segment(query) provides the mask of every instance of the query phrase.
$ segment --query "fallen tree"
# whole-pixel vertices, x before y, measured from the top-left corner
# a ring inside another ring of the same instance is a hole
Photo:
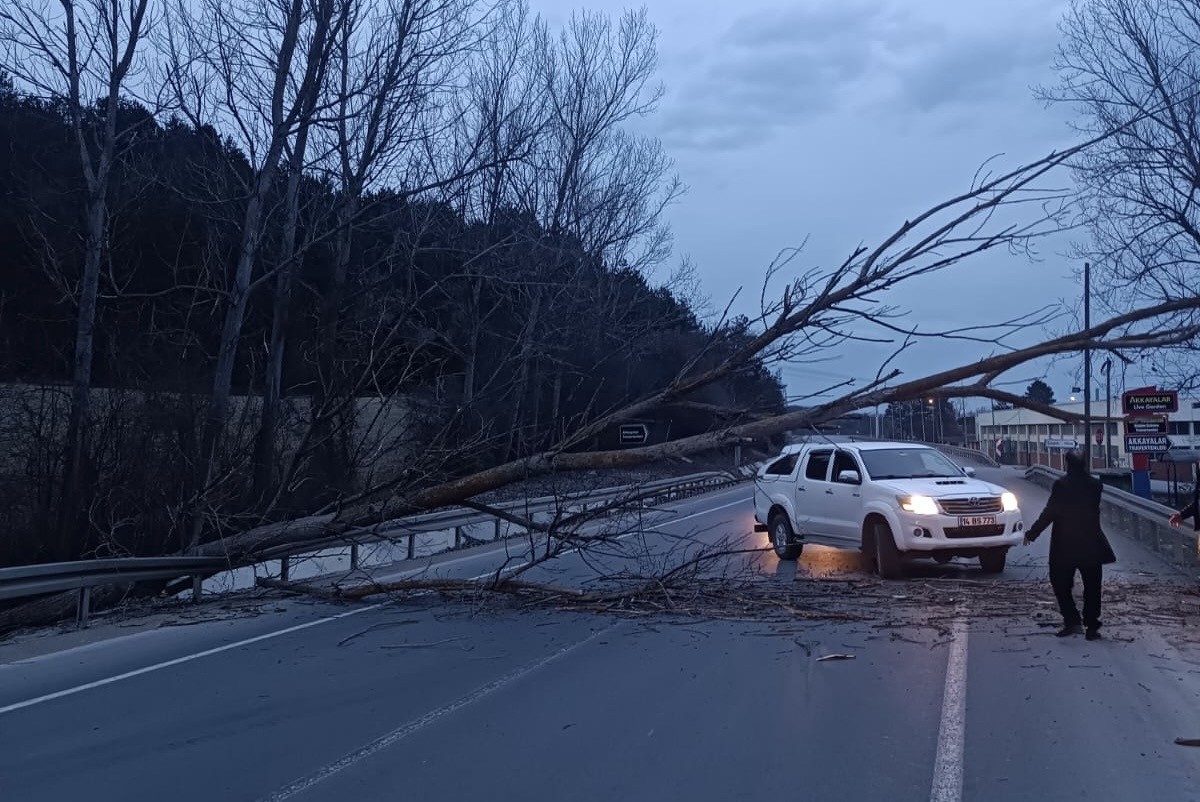
[[[218,531],[215,538],[189,551],[196,555],[225,557],[231,565],[245,564],[266,548],[293,547],[349,534],[376,531],[381,524],[399,517],[469,501],[478,495],[531,477],[572,470],[616,468],[681,457],[793,430],[807,430],[856,410],[937,394],[941,397],[988,397],[1073,421],[1076,417],[992,387],[1005,372],[1040,358],[1085,350],[1134,352],[1188,342],[1200,334],[1200,326],[1176,327],[1179,313],[1200,308],[1200,295],[1174,298],[1117,315],[1087,329],[1016,349],[1007,343],[1015,333],[1046,325],[1056,317],[1045,309],[1002,322],[949,331],[922,331],[897,324],[898,311],[885,303],[887,292],[901,284],[961,265],[977,255],[999,247],[1026,253],[1034,241],[1069,226],[1073,198],[1067,190],[1043,186],[1043,180],[1098,140],[1094,140],[995,176],[976,177],[968,190],[907,220],[873,249],[857,248],[834,270],[804,272],[788,282],[778,299],[768,302],[764,281],[762,308],[749,337],[741,324],[736,348],[728,348],[731,323],[714,326],[709,351],[696,355],[671,381],[640,398],[582,421],[541,452],[442,481],[423,483],[414,470],[405,470],[357,495],[342,498],[323,513],[237,531]],[[707,432],[644,447],[614,450],[588,450],[598,435],[616,425],[670,405],[693,403],[701,391],[749,366],[813,359],[849,342],[864,340],[871,326],[885,333],[872,341],[900,343],[866,386],[844,389],[832,399],[768,416],[736,410],[727,422]],[[998,352],[956,367],[900,382],[900,371],[887,368],[897,355],[916,342],[928,338],[963,340]],[[542,532],[548,543],[543,560],[560,553],[578,536],[575,525]],[[498,573],[490,585],[523,590],[516,574]],[[797,256],[793,251],[766,271],[768,281],[781,273]],[[704,362],[704,356],[724,348],[724,356],[714,364]],[[602,536],[594,544],[611,542]]]
[[[336,504],[336,508],[321,514],[225,534],[192,552],[203,556],[226,556],[236,564],[264,548],[305,542],[374,526],[398,517],[458,503],[507,484],[558,471],[615,468],[686,456],[754,438],[813,428],[855,410],[937,394],[941,397],[988,397],[1072,421],[1078,417],[991,386],[1006,372],[1040,358],[1085,350],[1134,352],[1192,341],[1200,331],[1200,326],[1163,325],[1185,311],[1200,308],[1200,296],[1180,297],[1129,311],[1080,331],[1021,348],[1006,345],[1012,334],[1049,323],[1055,317],[1045,309],[998,323],[950,331],[922,331],[893,323],[898,311],[882,300],[897,285],[960,265],[976,255],[1000,247],[1025,253],[1034,241],[1069,226],[1072,197],[1067,191],[1041,185],[1046,177],[1097,142],[1098,138],[996,176],[977,177],[967,191],[937,204],[904,223],[874,249],[858,248],[831,272],[809,271],[790,281],[777,301],[763,301],[758,333],[716,365],[697,371],[698,355],[667,385],[644,397],[600,415],[563,436],[554,446],[532,455],[424,487],[413,487],[412,475],[404,474]],[[820,403],[769,416],[741,415],[713,431],[643,447],[613,450],[585,450],[584,446],[610,427],[689,397],[757,360],[770,364],[802,360],[863,338],[861,327],[876,326],[903,339],[895,354],[924,338],[957,339],[1006,351],[904,382],[885,362],[872,382]],[[795,254],[769,268],[768,279],[781,272]],[[1012,222],[999,219],[1037,209],[1030,219]],[[723,327],[717,326],[712,341],[720,340]]]

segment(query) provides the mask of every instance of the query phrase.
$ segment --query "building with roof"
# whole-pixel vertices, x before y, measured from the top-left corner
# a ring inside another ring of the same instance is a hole
[[[976,413],[975,427],[981,450],[1006,464],[1030,466],[1037,464],[1063,469],[1063,455],[1072,448],[1082,447],[1085,437],[1090,437],[1094,468],[1131,469],[1130,455],[1125,449],[1125,429],[1120,396],[1108,400],[1100,399],[1091,402],[1091,432],[1085,431],[1083,422],[1071,423],[1026,409],[1000,409]],[[1165,414],[1167,431],[1171,444],[1170,451],[1150,456],[1152,478],[1165,480],[1174,477],[1178,471],[1171,466],[1195,461],[1200,454],[1200,401],[1179,397],[1179,412]],[[1084,401],[1054,404],[1055,409],[1078,415],[1084,415]]]

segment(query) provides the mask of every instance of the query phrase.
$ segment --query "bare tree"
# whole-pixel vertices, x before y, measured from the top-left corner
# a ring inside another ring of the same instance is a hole
[[[433,170],[426,158],[446,124],[442,110],[465,55],[475,42],[474,0],[387,0],[383,2],[349,1],[345,8],[345,20],[335,40],[323,105],[327,108],[317,133],[335,190],[333,267],[319,304],[316,361],[318,376],[313,405],[313,439],[323,453],[324,475],[331,479],[348,471],[343,459],[339,459],[333,429],[338,424],[330,409],[348,410],[343,401],[351,383],[340,380],[344,372],[337,368],[339,339],[356,231],[364,214],[365,195],[383,184],[400,184],[412,195],[459,180],[459,172],[429,181]],[[471,170],[469,153],[458,170]]]
[[[538,44],[546,39],[544,21],[532,15],[524,0],[504,4],[481,45],[479,54],[469,63],[458,140],[459,150],[478,150],[482,166],[462,187],[464,215],[491,228],[496,224],[503,210],[515,207],[514,189],[517,177],[529,169],[532,155],[547,125],[546,91],[538,65]],[[489,320],[500,310],[500,300],[485,301],[484,287],[496,278],[488,268],[512,241],[498,243],[480,259],[471,259],[466,269],[469,288],[463,295],[462,318],[466,336],[461,355],[464,364],[462,401],[469,409],[481,391],[492,389],[499,372],[494,365],[490,377],[484,377],[480,364],[480,343]]]
[[[458,149],[468,151],[479,150],[483,165],[463,187],[464,216],[490,224],[495,223],[502,209],[517,206],[516,187],[520,176],[530,169],[533,153],[548,124],[547,92],[540,62],[543,44],[548,38],[544,21],[533,15],[524,0],[515,0],[500,7],[487,35],[481,39],[479,53],[468,64],[465,87],[458,100],[462,105]]]
[[[644,9],[626,12],[616,25],[605,15],[589,12],[575,14],[557,40],[543,40],[540,66],[549,101],[550,122],[546,144],[540,151],[533,180],[520,189],[551,233],[570,232],[582,241],[585,249],[610,264],[644,269],[664,260],[670,237],[661,220],[662,209],[679,195],[682,186],[671,173],[672,164],[656,141],[630,132],[627,125],[654,112],[663,93],[662,87],[650,85],[657,68],[657,32]]]
[[[289,148],[296,157],[295,137],[311,126],[342,7],[333,0],[289,0],[285,3],[251,0],[231,3],[220,0],[204,0],[196,13],[187,2],[177,5],[169,21],[166,47],[170,64],[170,80],[179,107],[197,127],[214,124],[231,128],[253,168],[244,181],[245,204],[240,243],[226,307],[199,456],[197,502],[190,540],[193,545],[199,541],[204,521],[201,510],[216,473],[215,459],[228,412],[233,375],[247,307],[253,290],[271,274],[256,276],[270,198]],[[285,279],[276,286],[285,297],[290,287]],[[303,165],[292,164],[292,175],[298,175]],[[290,271],[292,257],[286,258],[286,270]]]
[[[283,367],[292,302],[292,287],[302,257],[297,248],[297,231],[300,214],[300,189],[306,172],[308,148],[339,29],[347,25],[351,8],[346,4],[332,0],[321,0],[316,9],[312,41],[307,48],[306,80],[296,98],[297,110],[296,121],[287,149],[287,180],[283,202],[284,206],[280,248],[275,269],[271,332],[265,362],[262,409],[255,449],[253,493],[257,499],[270,493],[276,460],[276,446],[283,391]]]
[[[487,188],[489,203],[510,205],[535,219],[555,247],[545,255],[551,266],[524,290],[531,295],[515,358],[519,373],[512,391],[509,456],[525,453],[523,431],[536,432],[546,368],[550,367],[551,411],[557,408],[563,385],[562,358],[554,346],[558,302],[576,289],[578,272],[586,267],[579,254],[609,267],[648,272],[669,256],[671,237],[661,215],[666,206],[678,197],[683,190],[658,142],[630,131],[631,124],[655,111],[663,89],[651,84],[657,67],[657,32],[643,9],[624,13],[618,22],[601,13],[577,12],[556,38],[542,26],[534,25],[530,64],[539,83],[544,107],[526,107],[545,115],[533,153],[503,176],[495,175]],[[559,276],[548,285],[544,275]]]
[[[1062,26],[1063,38],[1055,64],[1059,85],[1041,91],[1042,97],[1078,112],[1075,124],[1086,136],[1114,132],[1074,160],[1075,173],[1084,191],[1084,213],[1090,240],[1079,245],[1079,257],[1095,262],[1094,280],[1102,289],[1096,299],[1113,311],[1194,294],[1200,280],[1200,4],[1196,0],[1083,0],[1073,4]],[[1183,358],[1191,343],[1151,356],[1158,369],[1184,387],[1194,382],[1195,358]],[[1190,311],[1179,314],[1179,326],[1189,326],[1198,319]]]
[[[71,397],[59,523],[60,552],[71,554],[81,510],[82,478],[86,459],[99,288],[109,221],[108,198],[114,166],[129,132],[118,120],[121,104],[129,82],[146,77],[139,48],[151,27],[147,0],[84,0],[61,0],[56,4],[15,0],[0,9],[0,39],[7,69],[32,89],[63,104],[78,147],[80,168],[85,185],[82,265],[74,295],[77,306]]]

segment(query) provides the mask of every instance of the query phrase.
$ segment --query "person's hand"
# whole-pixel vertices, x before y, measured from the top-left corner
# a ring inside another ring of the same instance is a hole
[[[1023,544],[1024,546],[1028,546],[1032,544],[1033,542],[1029,536],[1025,535],[1023,539]]]
[[[1176,527],[1180,526],[1182,519],[1179,513],[1175,512],[1169,517],[1168,522],[1172,527]]]

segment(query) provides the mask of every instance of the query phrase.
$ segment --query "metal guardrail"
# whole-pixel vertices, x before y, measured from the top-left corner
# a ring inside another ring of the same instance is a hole
[[[454,532],[454,550],[466,544],[478,544],[528,533],[526,529],[489,514],[468,508],[452,507],[355,530],[333,537],[256,552],[254,562],[280,560],[280,581],[289,581],[290,560],[313,555],[329,547],[350,545],[350,570],[358,570],[361,546],[385,541],[393,542],[407,538],[406,559],[415,559],[416,540],[419,535],[450,530]],[[741,477],[722,471],[712,471],[648,482],[489,504],[498,511],[544,523],[557,512],[568,515],[611,505],[610,515],[628,507],[620,503],[625,498],[641,507],[709,491],[741,481]]]
[[[235,565],[222,558],[188,557],[111,558],[0,568],[0,601],[45,595],[77,589],[76,622],[79,627],[87,627],[92,587],[147,581],[191,578],[192,602],[200,602],[203,578],[225,570],[280,559],[280,578],[287,582],[290,559],[316,553],[333,545],[350,545],[352,570],[359,566],[359,545],[408,536],[407,558],[413,559],[415,538],[420,534],[454,529],[456,549],[465,541],[486,542],[483,538],[472,537],[469,532],[481,526],[491,526],[493,540],[499,540],[503,531],[501,518],[467,508],[456,507],[401,519],[334,537],[256,552],[250,559]],[[559,512],[573,514],[610,505],[609,515],[635,504],[642,508],[670,500],[692,496],[743,481],[730,473],[714,471],[638,484],[493,504],[496,510],[536,520]],[[508,534],[524,534],[523,529]]]
[[[992,467],[1003,467],[1000,463],[985,453],[976,449],[949,444],[933,443],[925,443],[948,454],[975,460]]]
[[[0,601],[43,595],[72,590],[78,590],[76,622],[80,627],[86,627],[89,614],[91,588],[103,585],[112,585],[144,581],[176,579],[182,576],[190,576],[192,580],[193,601],[199,602],[203,575],[226,568],[227,562],[219,558],[193,557],[151,557],[147,558],[116,558],[40,564],[5,568],[0,568]]]
[[[919,440],[907,440],[900,438],[882,438],[866,435],[834,435],[828,436],[808,435],[803,439],[808,440],[826,439],[832,442],[837,442],[837,438],[841,437],[850,442],[889,442],[912,443],[928,446],[948,454],[974,460],[993,467],[1003,467],[1002,464],[983,452],[976,449],[950,444]]]
[[[1177,510],[1106,484],[1103,489],[1101,513],[1102,525],[1117,528],[1132,535],[1136,540],[1150,548],[1172,565],[1188,569],[1197,566],[1197,534],[1188,527],[1170,527],[1168,517]],[[1026,469],[1025,478],[1047,488],[1065,473],[1045,466],[1037,465]]]

